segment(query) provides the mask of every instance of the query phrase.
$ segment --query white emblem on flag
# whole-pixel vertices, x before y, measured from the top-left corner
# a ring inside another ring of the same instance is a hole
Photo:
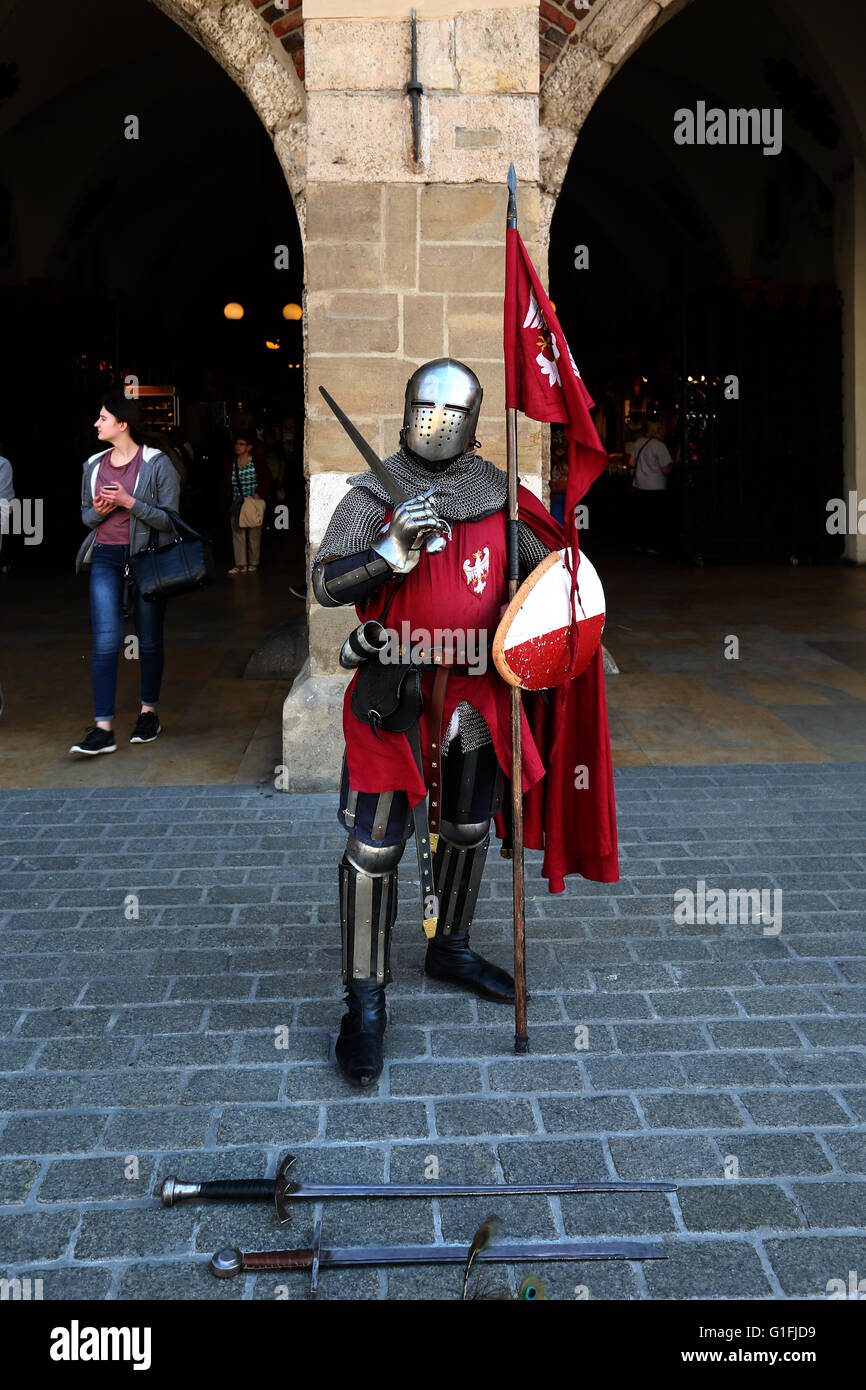
[[[557,362],[560,355],[555,335],[550,334],[550,343],[553,353],[552,359],[545,356],[544,349],[537,355],[536,360],[542,371],[548,378],[551,387],[561,385],[561,379]]]
[[[530,288],[529,297],[529,306],[523,324],[523,328],[537,328],[542,326],[547,327],[533,291]]]
[[[490,559],[489,547],[485,546],[483,550],[476,550],[471,558],[464,560],[462,567],[467,584],[471,591],[478,597],[482,595],[486,586],[489,573]]]
[[[542,349],[535,359],[552,388],[562,384],[558,362],[560,351],[555,334],[549,328],[537,302],[534,292],[530,288],[529,295],[529,304],[522,327],[532,329],[542,329],[542,334],[537,345]],[[569,358],[575,377],[580,378],[580,374],[570,349],[566,343]],[[545,355],[545,350],[549,347],[552,351],[552,358]]]

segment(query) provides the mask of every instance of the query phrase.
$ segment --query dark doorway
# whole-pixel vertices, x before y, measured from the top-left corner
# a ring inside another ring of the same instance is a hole
[[[696,560],[819,560],[839,557],[843,541],[826,533],[827,499],[843,496],[841,304],[834,267],[835,184],[851,167],[835,112],[811,71],[809,56],[786,29],[776,6],[752,0],[745,35],[724,0],[695,0],[633,56],[601,95],[580,133],[554,216],[550,252],[550,288],[573,350],[597,404],[612,467],[589,497],[593,547],[629,538],[629,454],[651,417],[657,419],[677,464],[670,480],[670,544],[674,553]],[[765,155],[763,143],[679,144],[674,140],[675,112],[705,108],[781,110],[781,149]]]
[[[37,9],[21,0],[4,17],[0,63],[0,314],[5,362],[0,379],[0,437],[15,468],[16,493],[45,500],[45,543],[16,549],[16,565],[68,569],[81,537],[77,521],[81,464],[98,447],[92,427],[100,392],[132,375],[144,386],[171,386],[172,395],[142,397],[160,429],[175,424],[196,452],[183,507],[224,541],[229,529],[219,504],[220,478],[232,422],[254,423],[265,437],[275,470],[286,460],[281,488],[291,528],[270,533],[271,558],[302,574],[304,523],[302,322],[282,316],[284,305],[301,303],[303,280],[301,241],[292,199],[270,138],[246,96],[210,56],[146,0],[90,0],[86,8],[51,0]],[[232,302],[243,305],[243,319],[228,320],[223,307]]]

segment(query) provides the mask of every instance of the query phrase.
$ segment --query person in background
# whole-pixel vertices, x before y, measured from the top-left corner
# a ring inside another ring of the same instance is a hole
[[[92,675],[96,724],[68,751],[90,756],[117,751],[113,729],[119,654],[124,642],[127,592],[132,602],[141,679],[141,711],[129,742],[150,743],[162,732],[157,711],[164,664],[163,629],[165,601],[144,602],[129,571],[129,557],[146,549],[155,530],[158,544],[171,544],[171,523],[164,510],[178,511],[181,482],[167,455],[149,444],[137,402],[118,388],[105,394],[95,426],[102,448],[85,461],[82,484],[81,517],[90,533],[78,552],[76,571],[90,571],[90,596],[93,637]]]
[[[661,420],[656,417],[648,420],[645,433],[635,439],[629,463],[633,473],[632,496],[634,507],[634,544],[637,551],[645,550],[650,554],[657,554],[666,547],[669,528],[667,502],[668,477],[674,468],[673,459],[662,438],[663,428]]]
[[[15,498],[12,467],[10,460],[5,456],[5,447],[0,441],[0,573],[7,573],[10,567],[8,563],[2,563],[2,550],[4,539],[10,526],[10,504]]]
[[[274,494],[277,501],[284,501],[285,497],[284,477],[286,462],[286,454],[280,438],[280,430],[274,426],[267,426],[263,432],[263,454],[273,477],[274,489]]]
[[[190,470],[194,460],[194,450],[192,445],[185,441],[183,431],[177,427],[173,427],[169,432],[167,438],[166,455],[178,473],[182,489],[189,487]]]
[[[230,510],[233,548],[235,565],[227,572],[231,575],[257,572],[260,561],[263,526],[243,527],[239,525],[239,513],[245,499],[252,498],[268,501],[273,490],[273,476],[265,460],[253,429],[237,432],[234,439],[233,454],[227,461],[223,483],[224,505]]]

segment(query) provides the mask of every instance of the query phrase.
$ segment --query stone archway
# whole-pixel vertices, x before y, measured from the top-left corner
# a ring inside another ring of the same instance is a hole
[[[306,104],[303,80],[303,49],[288,40],[302,32],[299,21],[285,13],[270,21],[265,17],[275,6],[260,14],[261,0],[152,0],[153,4],[204,48],[245,93],[273,140],[275,150],[293,198],[303,241],[305,228]],[[300,4],[292,6],[299,17]]]
[[[847,167],[830,171],[839,210],[836,247],[837,279],[843,298],[844,475],[848,498],[866,498],[866,395],[861,364],[866,356],[866,263],[862,254],[866,238],[866,95],[862,83],[862,40],[850,31],[850,13],[843,0],[828,0],[819,8],[807,0],[786,0],[777,7],[812,56],[811,66],[832,101],[850,156]],[[538,144],[539,150],[540,240],[546,249],[554,210],[582,125],[603,90],[623,65],[661,26],[692,4],[692,0],[541,0],[541,51],[543,78],[540,89]],[[846,536],[845,558],[866,565],[866,537],[856,525]],[[748,43],[748,19],[741,39]]]
[[[661,26],[689,5],[691,0],[596,0],[583,18],[576,22],[573,16],[581,8],[571,0],[559,0],[541,5],[548,29],[544,32],[558,31],[559,56],[546,67],[540,91],[539,132],[539,184],[543,231],[546,238],[556,203],[580,129],[603,89],[628,59]],[[559,21],[553,17],[560,11]]]

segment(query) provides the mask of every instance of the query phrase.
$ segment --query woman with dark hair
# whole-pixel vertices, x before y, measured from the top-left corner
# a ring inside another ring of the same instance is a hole
[[[82,484],[82,521],[91,530],[77,555],[76,570],[90,570],[90,599],[94,646],[92,668],[95,724],[69,751],[89,755],[116,751],[113,729],[119,653],[124,642],[127,595],[132,602],[141,678],[141,712],[130,739],[131,744],[153,742],[161,731],[157,710],[163,670],[163,639],[164,601],[146,602],[136,590],[128,558],[146,549],[155,530],[158,545],[170,544],[171,523],[165,510],[178,511],[181,479],[167,456],[151,439],[144,426],[137,403],[118,388],[105,394],[95,426],[99,441],[106,446],[85,461]]]

